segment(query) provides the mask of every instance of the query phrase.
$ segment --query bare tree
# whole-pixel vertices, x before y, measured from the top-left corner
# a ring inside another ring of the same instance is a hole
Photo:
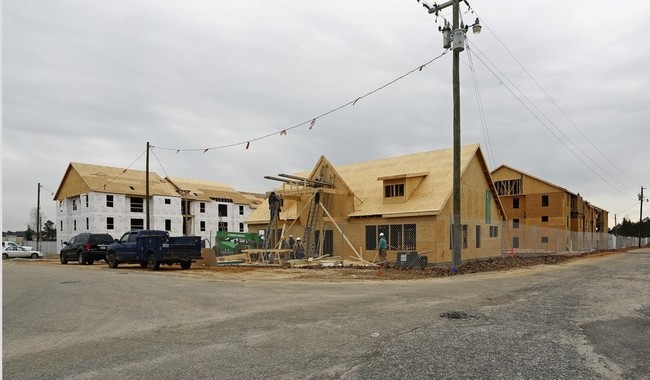
[[[34,226],[34,231],[39,232],[37,231],[41,231],[42,227],[43,221],[46,217],[41,210],[39,219],[38,215],[39,217],[36,207],[33,207],[31,210],[29,215],[30,217],[28,224],[28,225],[33,226]]]

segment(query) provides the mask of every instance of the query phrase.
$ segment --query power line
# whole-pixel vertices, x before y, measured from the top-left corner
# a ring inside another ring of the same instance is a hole
[[[529,104],[560,134],[569,142],[581,153],[596,166],[607,175],[624,187],[627,187],[600,165],[577,144],[558,127],[530,98],[511,81],[509,77],[498,68],[480,49],[476,48],[477,51],[500,73],[502,77],[506,79]],[[615,187],[601,176],[599,175],[600,178],[604,180],[618,191],[623,193],[621,190]],[[581,160],[584,164],[590,168],[594,173],[599,174],[585,162]],[[577,154],[565,144],[564,145],[577,157]],[[550,129],[546,124],[543,125],[550,131]],[[559,139],[557,135],[553,133],[554,136]]]
[[[593,148],[624,176],[633,183],[637,183],[634,179],[630,178],[627,174],[604,154],[588,137],[579,127],[557,103],[539,83],[532,75],[507,47],[503,42],[489,26],[482,17],[479,17],[482,23],[521,68],[532,81],[542,92],[546,97],[558,110],[578,131]],[[631,189],[616,178],[616,177],[609,173],[599,165],[585,153],[583,152],[589,159],[601,168],[604,172],[626,188]],[[577,148],[578,146],[574,143]]]
[[[630,210],[633,208],[637,207],[638,205],[638,203],[636,203],[634,204],[628,208],[624,210],[614,213],[614,215],[620,214]]]
[[[158,149],[176,151],[177,153],[182,152],[193,152],[200,151],[204,153],[211,150],[223,149],[238,146],[245,145],[247,150],[250,146],[250,143],[272,137],[276,135],[286,135],[288,131],[301,127],[309,125],[309,129],[312,129],[318,119],[340,110],[348,106],[354,106],[358,101],[375,93],[389,86],[415,72],[421,71],[428,65],[445,55],[449,51],[445,50],[444,52],[434,58],[381,86],[373,90],[346,103],[305,121],[287,128],[281,129],[271,133],[251,139],[223,145],[219,146],[199,148],[181,149],[183,148],[154,147]]]
[[[484,110],[482,100],[474,67],[472,59],[472,55],[471,52],[468,56],[469,64],[472,75],[473,82],[477,100],[477,104],[478,108],[484,136],[486,143],[486,148],[489,162],[491,167],[495,169],[495,163],[493,153],[493,151],[488,128],[487,121]],[[467,47],[469,53],[470,50],[470,46],[468,42]]]
[[[138,161],[147,152],[147,149],[145,149],[136,160],[135,160],[126,168],[118,175],[111,179],[107,182],[100,186],[96,188],[91,190],[92,191],[96,191],[102,188],[116,180],[120,177]]]
[[[52,194],[50,195],[55,195],[55,193],[41,184],[40,183],[40,187],[46,190]]]
[[[155,153],[153,148],[152,147],[151,152],[159,164],[165,175],[165,177],[169,177],[164,167],[159,159]]]
[[[572,154],[589,169],[601,179],[615,190],[628,197],[630,197],[612,184],[597,172],[578,155],[556,134],[553,131],[531,108],[531,107],[518,96],[499,76],[495,71],[482,60],[480,56],[476,55],[476,57],[506,88],[540,123],[545,128]],[[508,82],[516,89],[521,92],[503,73],[501,73]],[[522,93],[526,100],[541,113],[527,97]],[[500,72],[496,66],[494,67]]]

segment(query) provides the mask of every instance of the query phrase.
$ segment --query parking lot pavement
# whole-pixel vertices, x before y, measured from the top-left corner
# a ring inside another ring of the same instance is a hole
[[[98,379],[130,378],[135,379],[368,379],[545,378],[566,379],[633,379],[648,378],[650,299],[650,250],[642,249],[623,254],[512,271],[420,280],[386,281],[379,279],[330,282],[326,280],[267,280],[245,276],[192,276],[192,270],[150,272],[133,266],[111,270],[105,266],[45,265],[28,262],[3,262],[3,374],[5,378],[35,379],[52,378]]]

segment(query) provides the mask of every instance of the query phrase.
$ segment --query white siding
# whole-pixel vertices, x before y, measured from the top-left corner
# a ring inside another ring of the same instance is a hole
[[[63,241],[68,241],[74,236],[83,232],[108,233],[118,240],[126,232],[131,229],[131,219],[142,219],[146,229],[146,204],[142,212],[131,212],[131,197],[123,194],[111,194],[94,192],[64,199],[59,205],[56,222],[59,251]],[[196,235],[207,241],[205,246],[212,245],[220,222],[226,222],[228,226],[228,231],[239,232],[240,225],[253,211],[249,205],[244,205],[212,201],[190,201],[189,212],[194,216],[192,224],[189,228]],[[183,217],[181,213],[181,198],[172,196],[152,196],[149,201],[150,207],[150,229],[165,230],[166,220],[170,220],[171,226],[170,235],[178,236],[183,234]],[[226,216],[220,217],[218,211],[220,205],[225,205],[227,209]],[[107,196],[113,196],[112,208],[107,206]],[[113,229],[108,229],[107,218],[113,218]],[[205,203],[205,212],[200,212],[200,203]],[[240,215],[239,206],[244,206],[244,214]],[[201,231],[201,221],[205,222],[205,231]],[[86,225],[86,218],[88,218],[88,229]],[[245,232],[248,226],[244,225]],[[170,200],[168,205],[165,200]],[[86,195],[88,202],[86,206]]]

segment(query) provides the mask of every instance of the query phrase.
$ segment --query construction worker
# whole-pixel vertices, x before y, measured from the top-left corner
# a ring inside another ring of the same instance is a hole
[[[300,237],[297,237],[295,244],[295,251],[294,255],[295,259],[302,259],[304,256],[304,247]]]
[[[383,232],[379,234],[378,251],[380,259],[381,262],[385,262],[387,260],[386,256],[387,248],[387,242],[385,238],[384,234]]]
[[[295,242],[295,241],[292,235],[290,235],[288,241],[289,249],[292,249],[293,250]]]
[[[278,196],[277,196],[275,192],[271,192],[268,202],[269,202],[270,215],[270,219],[273,220],[277,217],[279,216],[280,210],[280,200]]]

